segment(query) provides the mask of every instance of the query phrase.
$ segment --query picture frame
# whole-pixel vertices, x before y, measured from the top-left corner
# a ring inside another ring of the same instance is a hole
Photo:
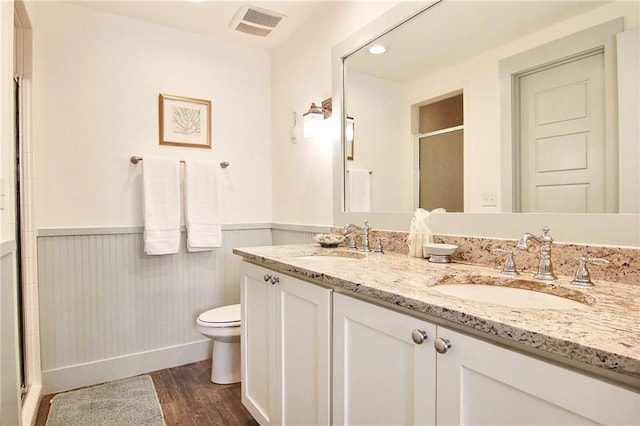
[[[207,100],[188,97],[165,94],[159,94],[159,144],[164,145],[203,148],[211,149],[211,101]]]
[[[345,137],[345,147],[347,160],[353,161],[354,157],[354,146],[355,126],[355,122],[354,118],[350,116],[346,116]]]

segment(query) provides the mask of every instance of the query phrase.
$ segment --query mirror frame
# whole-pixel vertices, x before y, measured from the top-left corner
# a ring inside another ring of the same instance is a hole
[[[537,233],[542,226],[548,226],[556,241],[571,243],[640,247],[640,214],[547,214],[525,213],[435,213],[430,218],[430,225],[435,234],[459,235],[479,237],[516,239],[524,232]],[[334,102],[333,112],[340,119],[333,122],[335,128],[332,132],[333,160],[333,226],[342,226],[347,223],[361,224],[366,219],[374,229],[407,232],[414,212],[345,212],[344,205],[346,164],[344,142],[345,136],[344,59],[367,44],[430,8],[442,4],[446,0],[440,0],[433,2],[404,2],[400,3],[369,23],[332,49],[332,89]]]

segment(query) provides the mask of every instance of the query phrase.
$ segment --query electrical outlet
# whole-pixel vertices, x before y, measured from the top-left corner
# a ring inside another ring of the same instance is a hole
[[[488,207],[493,206],[497,206],[497,193],[495,192],[483,192],[482,195],[482,206]]]

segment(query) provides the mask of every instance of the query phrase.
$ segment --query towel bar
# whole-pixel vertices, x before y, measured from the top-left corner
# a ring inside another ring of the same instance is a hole
[[[130,158],[130,162],[133,164],[137,164],[142,161],[143,161],[143,158],[138,156],[131,156]],[[230,162],[226,161],[223,161],[219,163],[221,168],[225,169],[226,168],[230,165]],[[180,160],[181,163],[185,163],[185,160]]]

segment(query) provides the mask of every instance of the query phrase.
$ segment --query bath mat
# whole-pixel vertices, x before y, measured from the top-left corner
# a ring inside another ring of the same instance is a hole
[[[161,426],[165,425],[162,411],[151,376],[145,375],[125,379],[59,394],[53,397],[47,421],[45,426],[77,426],[98,425],[103,426],[110,425],[117,426],[130,425]]]

